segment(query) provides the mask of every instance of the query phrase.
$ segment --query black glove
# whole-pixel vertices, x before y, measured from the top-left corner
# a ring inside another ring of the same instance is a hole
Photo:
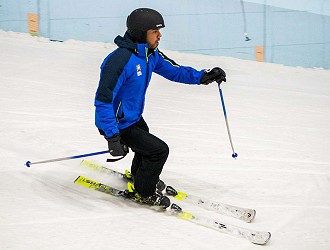
[[[221,83],[222,81],[226,82],[226,74],[221,68],[217,67],[216,67],[211,70],[209,69],[204,71],[204,72],[201,78],[200,83],[206,85],[207,85],[212,82],[217,81],[215,82]]]
[[[125,156],[128,152],[128,147],[120,142],[120,138],[121,139],[119,134],[116,134],[110,137],[105,137],[105,138],[108,142],[109,153],[113,156]]]

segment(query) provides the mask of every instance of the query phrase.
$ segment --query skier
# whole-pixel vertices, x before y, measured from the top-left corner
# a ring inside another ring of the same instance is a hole
[[[117,36],[114,41],[118,48],[108,55],[102,63],[99,84],[95,98],[95,123],[100,133],[108,142],[109,153],[113,156],[126,156],[129,147],[134,152],[134,156],[131,167],[131,172],[134,178],[134,184],[127,191],[130,197],[137,201],[151,205],[159,205],[163,197],[156,191],[156,185],[160,181],[159,177],[169,154],[169,149],[166,143],[149,132],[148,126],[142,116],[145,102],[145,96],[151,77],[152,71],[172,81],[189,84],[206,85],[215,81],[219,82],[226,81],[226,74],[221,68],[216,67],[211,70],[197,70],[191,67],[178,65],[158,49],[161,34],[160,29],[166,27],[161,14],[155,10],[147,8],[140,8],[133,11],[127,18],[127,30],[123,36]]]

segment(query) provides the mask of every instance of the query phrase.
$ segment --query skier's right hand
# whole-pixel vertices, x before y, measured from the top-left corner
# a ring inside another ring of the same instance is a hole
[[[205,70],[201,78],[200,83],[200,84],[207,85],[215,81],[220,84],[222,82],[226,82],[226,73],[221,69],[222,68],[216,67],[212,69]]]
[[[116,134],[110,137],[106,137],[104,138],[108,141],[108,145],[109,153],[113,156],[125,156],[128,152],[128,147],[125,145],[121,143],[120,139],[121,139],[119,134]]]

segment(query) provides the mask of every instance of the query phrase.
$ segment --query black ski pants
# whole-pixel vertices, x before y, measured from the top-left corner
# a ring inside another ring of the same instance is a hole
[[[132,162],[131,171],[134,177],[134,185],[135,189],[143,198],[154,194],[161,172],[169,154],[169,149],[166,143],[157,137],[149,133],[149,129],[148,126],[142,117],[139,121],[131,126],[120,131],[122,143],[126,144],[135,154]]]

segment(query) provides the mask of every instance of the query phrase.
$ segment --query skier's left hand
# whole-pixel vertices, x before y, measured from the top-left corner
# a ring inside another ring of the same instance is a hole
[[[208,84],[213,82],[215,81],[219,83],[224,82],[226,82],[226,74],[221,68],[217,67],[216,67],[211,70],[212,69],[205,70],[201,78],[200,83],[204,85],[208,85]]]
[[[110,137],[105,137],[105,138],[108,142],[109,153],[113,156],[125,156],[128,152],[128,148],[126,145],[121,143],[121,139],[119,134],[116,134]]]

